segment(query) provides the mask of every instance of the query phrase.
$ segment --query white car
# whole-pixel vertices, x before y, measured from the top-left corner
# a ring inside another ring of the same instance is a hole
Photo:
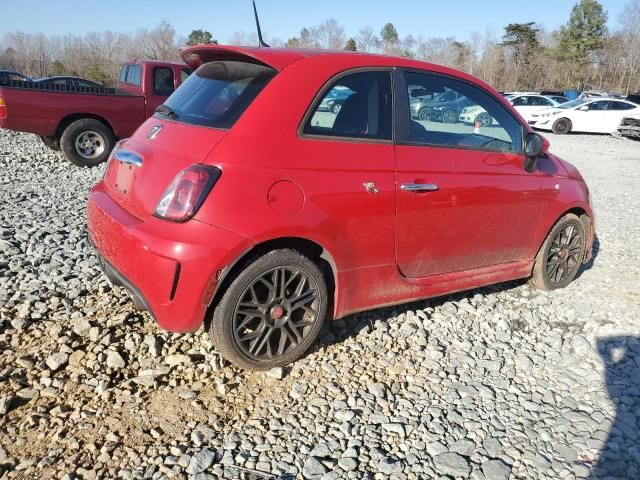
[[[508,94],[505,97],[523,117],[528,123],[532,114],[546,108],[559,106],[560,103],[546,96],[538,94],[532,94],[527,93],[523,94]],[[462,110],[459,119],[461,122],[473,124],[478,122],[480,126],[484,127],[497,124],[481,106],[473,105]]]
[[[531,119],[531,115],[543,109],[560,105],[560,103],[554,100],[549,97],[538,94],[522,94],[520,95],[506,96],[508,100],[527,122]]]
[[[549,130],[557,134],[563,134],[571,132],[598,133],[613,133],[617,131],[623,117],[640,113],[640,105],[624,100],[609,98],[611,99],[578,99],[534,113],[528,123],[536,129]]]
[[[484,108],[478,105],[474,105],[463,108],[459,116],[459,121],[464,123],[473,124],[478,123],[482,127],[486,127],[492,125],[497,125],[497,122],[488,114]]]

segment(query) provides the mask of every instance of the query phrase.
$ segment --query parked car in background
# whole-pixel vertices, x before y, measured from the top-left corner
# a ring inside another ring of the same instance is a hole
[[[450,90],[433,95],[424,94],[418,97],[410,97],[410,108],[412,117],[421,120],[430,120],[435,107],[441,107],[461,99],[463,97],[458,93]],[[453,116],[452,114],[455,110],[443,117],[444,108],[439,111],[439,116],[444,123],[453,123],[457,122],[457,115]],[[416,90],[414,87],[412,91]]]
[[[355,312],[473,288],[490,283],[530,277],[534,286],[548,290],[567,286],[590,255],[595,226],[587,186],[575,167],[548,152],[548,142],[527,125],[504,98],[482,81],[459,71],[407,58],[338,52],[209,45],[186,47],[182,57],[197,69],[132,136],[117,145],[100,182],[90,191],[88,206],[88,232],[107,277],[125,287],[138,307],[148,310],[162,328],[178,332],[193,332],[205,325],[218,352],[241,368],[264,370],[291,363],[312,346],[326,319],[341,318]],[[467,125],[441,123],[434,130],[413,119],[409,91],[416,85],[433,94],[453,92],[482,106],[498,125],[478,131]],[[337,88],[353,91],[335,116],[319,109],[328,93]]]
[[[522,95],[515,95],[507,97],[509,101],[514,107],[523,117],[528,122],[532,114],[542,109],[559,105],[560,103],[546,96],[535,94],[526,94]]]
[[[185,64],[153,61],[134,61],[123,66],[116,89],[102,88],[58,87],[46,84],[40,85],[35,82],[0,82],[0,128],[36,133],[49,148],[62,151],[67,159],[79,166],[94,166],[106,161],[116,141],[130,136],[143,121],[153,114],[155,110],[192,72],[192,68]]]
[[[554,101],[559,104],[565,103],[569,101],[569,100],[567,97],[559,95],[544,95],[548,98]]]
[[[548,97],[536,94],[521,94],[515,95],[511,93],[505,97],[524,118],[528,122],[534,112],[550,107],[559,105],[561,104]],[[487,126],[493,124],[494,120],[487,113],[483,108],[477,105],[472,105],[461,112],[460,117],[460,121],[474,124],[478,122],[480,126]]]
[[[631,94],[626,97],[626,101],[627,100],[633,103],[640,105],[640,92],[636,92],[638,93]]]
[[[550,130],[558,134],[565,134],[571,132],[596,133],[613,133],[617,131],[623,117],[640,113],[640,106],[626,100],[593,98],[578,99],[550,108],[532,114],[529,124],[538,129]]]
[[[334,88],[328,93],[321,103],[319,107],[319,111],[328,111],[337,114],[340,110],[342,105],[354,92],[347,88]]]
[[[21,73],[15,71],[7,70],[0,70],[0,83],[12,81],[34,81],[29,77]]]
[[[637,115],[624,116],[617,130],[617,132],[619,135],[638,140],[640,140],[640,114],[635,114]]]
[[[455,100],[441,103],[431,107],[431,111],[429,120],[445,123],[456,123],[460,121],[459,117],[461,112],[464,108],[476,104],[473,101],[463,96],[461,96]]]
[[[490,114],[480,105],[475,104],[464,108],[461,112],[459,116],[459,121],[466,124],[478,125],[482,127],[485,127],[497,124],[496,120],[492,118]]]
[[[65,76],[52,76],[48,77],[45,77],[34,80],[34,83],[42,84],[44,85],[69,89],[78,87],[89,88],[102,88],[103,86],[91,81],[79,77]]]

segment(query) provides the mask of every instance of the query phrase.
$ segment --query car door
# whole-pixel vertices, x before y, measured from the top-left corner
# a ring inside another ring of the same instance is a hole
[[[398,72],[396,95],[396,199],[397,205],[396,234],[396,257],[399,270],[407,277],[416,278],[526,260],[531,238],[536,228],[541,202],[541,179],[539,173],[527,173],[523,167],[525,158],[522,152],[523,127],[513,114],[493,96],[480,88],[454,78],[421,71]],[[463,124],[431,124],[429,129],[409,117],[406,84],[417,85],[432,91],[455,90],[468,98],[490,114],[496,121],[485,127]]]
[[[317,234],[331,236],[339,251],[334,252],[345,270],[367,266],[393,265],[395,206],[394,147],[392,136],[392,109],[391,68],[367,69],[347,71],[331,81],[321,89],[303,121],[303,127],[299,132],[300,141],[295,143],[286,154],[294,160],[291,169],[300,171],[297,180],[304,193],[305,201],[317,214],[313,228]],[[325,109],[326,99],[331,97],[344,99],[338,111]]]
[[[573,130],[576,131],[591,133],[606,133],[606,111],[608,108],[609,101],[605,100],[596,100],[583,106],[577,107],[574,112],[572,120],[573,126]]]

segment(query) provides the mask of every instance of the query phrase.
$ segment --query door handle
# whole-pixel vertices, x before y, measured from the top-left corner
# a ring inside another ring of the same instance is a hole
[[[431,183],[409,183],[405,184],[402,184],[400,188],[404,191],[420,193],[421,192],[430,192],[439,190],[438,185]]]

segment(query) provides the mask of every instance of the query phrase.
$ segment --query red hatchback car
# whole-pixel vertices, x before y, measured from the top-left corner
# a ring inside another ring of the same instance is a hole
[[[91,190],[88,208],[89,233],[107,277],[128,289],[137,306],[150,312],[163,329],[191,333],[205,324],[218,351],[234,363],[247,369],[266,369],[287,364],[301,356],[315,340],[326,317],[338,318],[361,311],[529,276],[536,287],[551,289],[567,286],[590,255],[595,226],[587,187],[576,168],[548,152],[548,145],[493,88],[462,72],[405,58],[340,52],[208,45],[188,48],[182,56],[196,70],[132,137],[120,143],[111,155],[103,180]],[[488,126],[411,119],[410,102],[416,98],[436,98],[450,89],[484,108],[495,120]],[[340,109],[326,109],[326,98],[346,97]]]

